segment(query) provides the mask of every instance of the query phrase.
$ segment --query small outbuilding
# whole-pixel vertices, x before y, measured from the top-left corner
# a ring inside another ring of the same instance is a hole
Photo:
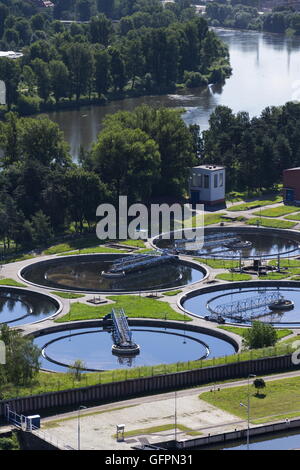
[[[214,165],[202,165],[191,168],[189,182],[190,202],[192,205],[199,204],[213,205],[220,204],[225,202],[225,167]]]
[[[284,203],[289,204],[300,204],[300,167],[293,168],[284,170],[283,175],[283,197]]]

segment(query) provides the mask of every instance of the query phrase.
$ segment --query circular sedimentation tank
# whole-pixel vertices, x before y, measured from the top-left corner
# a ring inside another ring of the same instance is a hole
[[[22,279],[33,284],[54,289],[61,289],[73,291],[100,292],[128,292],[161,290],[179,287],[199,281],[203,279],[207,273],[205,269],[195,263],[178,260],[158,265],[152,266],[146,269],[141,268],[139,271],[130,272],[123,276],[112,277],[102,276],[103,272],[109,272],[113,263],[125,256],[117,254],[101,254],[97,255],[81,255],[62,257],[44,261],[33,263],[22,269],[19,275]]]
[[[181,307],[187,312],[199,317],[218,322],[233,323],[249,325],[256,320],[277,325],[288,325],[298,327],[300,326],[300,284],[296,282],[282,281],[253,281],[251,282],[235,283],[196,290],[182,296],[179,302]]]
[[[289,230],[249,227],[213,227],[209,228],[205,228],[203,243],[200,238],[191,242],[193,233],[187,230],[182,238],[179,230],[170,234],[166,234],[167,239],[163,239],[161,234],[153,240],[153,245],[160,249],[167,249],[171,252],[176,252],[181,254],[206,258],[231,259],[242,257],[243,258],[273,258],[279,255],[282,257],[291,256],[295,256],[300,253],[300,234],[294,231]],[[179,241],[174,238],[174,234],[179,237]],[[189,240],[184,244],[184,239]]]
[[[32,291],[23,289],[6,287],[0,287],[0,324],[5,323],[11,326],[15,326],[39,321],[57,314],[60,308],[60,302],[53,298],[53,297]]]
[[[196,360],[227,355],[235,353],[235,347],[227,341],[211,335],[185,329],[183,324],[181,329],[157,327],[149,325],[148,327],[131,327],[134,341],[140,345],[140,353],[136,355],[113,355],[112,350],[113,340],[109,331],[102,328],[74,328],[69,330],[59,331],[36,337],[34,341],[42,350],[42,368],[57,371],[65,371],[79,358],[84,364],[84,370],[95,371],[109,370],[142,366],[151,366]]]

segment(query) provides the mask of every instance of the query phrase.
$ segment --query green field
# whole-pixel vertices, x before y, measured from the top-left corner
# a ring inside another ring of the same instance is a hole
[[[48,373],[40,371],[34,381],[30,385],[16,387],[10,384],[6,384],[2,386],[1,391],[2,399],[31,395],[92,385],[103,383],[107,383],[125,380],[133,378],[146,377],[195,369],[228,363],[232,363],[260,358],[282,355],[291,353],[293,350],[292,344],[295,340],[294,337],[278,344],[274,347],[246,351],[228,356],[203,360],[184,362],[179,362],[171,364],[164,364],[127,369],[112,370],[96,373],[91,373],[83,374],[81,381],[76,381],[72,375],[68,373]]]
[[[276,273],[270,273],[266,275],[260,276],[259,275],[259,280],[278,280],[285,279],[291,276],[291,274],[289,273],[283,274],[285,273],[278,273],[274,272]]]
[[[294,259],[285,258],[281,258],[280,261],[280,266],[283,267],[300,267],[300,260]],[[268,265],[273,266],[277,266],[278,263],[276,259],[269,261]]]
[[[220,273],[215,276],[216,279],[219,279],[227,281],[248,281],[252,279],[251,275],[247,274],[239,273]]]
[[[206,264],[208,266],[215,269],[226,269],[237,268],[239,265],[239,261],[233,260],[218,259],[202,258],[194,258],[194,260],[200,263]]]
[[[245,223],[249,225],[257,225],[265,227],[279,228],[284,229],[289,229],[295,226],[297,224],[294,222],[282,220],[277,220],[265,218],[259,218],[261,217],[257,218],[252,218],[248,219]]]
[[[82,255],[84,254],[103,253],[124,253],[127,251],[121,249],[113,248],[102,246],[94,247],[81,249],[74,251],[70,251],[65,253],[61,253],[61,256]]]
[[[110,304],[101,306],[90,306],[78,302],[71,304],[70,312],[62,317],[56,320],[56,322],[61,322],[83,320],[101,318],[105,315],[111,312],[112,308],[123,308],[127,316],[131,318],[148,318],[174,320],[185,321],[191,321],[190,318],[173,310],[167,302],[157,300],[133,295],[124,295],[120,296],[108,296],[107,299],[114,301],[114,304]]]
[[[10,278],[0,279],[0,285],[12,286],[25,288],[28,286],[24,284],[16,281],[13,279]]]
[[[259,396],[256,395],[256,391],[253,385],[251,385],[250,407],[251,411],[250,419],[252,423],[257,421],[264,422],[275,420],[270,416],[280,419],[287,417],[300,416],[300,377],[292,377],[294,378],[283,379],[275,381],[266,382],[266,387],[261,391]],[[221,409],[237,416],[243,419],[247,419],[247,409],[240,406],[240,403],[247,403],[247,386],[242,386],[225,389],[214,393],[208,392],[202,393],[199,398]]]
[[[286,219],[294,220],[296,221],[300,221],[300,213],[296,213],[298,214],[294,214],[289,216],[283,217]],[[298,212],[300,210],[299,206],[298,208]]]
[[[226,214],[224,213],[205,213],[204,216],[204,224],[205,226],[215,224],[226,221],[230,221],[227,219],[221,216],[226,216]],[[190,218],[185,220],[183,225],[187,228],[191,227],[201,226],[202,222],[202,217],[198,215],[199,216],[194,216]]]
[[[286,206],[279,206],[277,207],[271,208],[259,211],[257,211],[253,212],[253,215],[272,217],[277,217],[281,216],[295,212],[300,211],[300,207]]]
[[[165,296],[175,296],[183,291],[181,290],[173,290],[175,291],[171,291],[165,292],[162,294]]]
[[[81,298],[85,296],[85,294],[79,294],[64,292],[58,292],[54,291],[50,293],[53,294],[62,298],[69,299],[76,299]]]
[[[236,205],[231,206],[226,209],[229,211],[244,211],[249,210],[256,207],[261,207],[278,203],[282,201],[282,197],[281,196],[277,196],[273,198],[275,199],[263,200],[257,200]]]
[[[224,326],[218,326],[218,328],[237,334],[243,337],[248,327],[244,327]],[[276,329],[277,340],[279,340],[291,334],[292,334],[292,330],[286,329],[278,329],[277,331]]]

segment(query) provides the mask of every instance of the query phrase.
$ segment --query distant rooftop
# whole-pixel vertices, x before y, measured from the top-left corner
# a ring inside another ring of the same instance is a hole
[[[207,165],[201,165],[193,167],[194,168],[199,168],[209,170],[215,171],[218,170],[223,170],[226,168],[223,166],[221,166],[209,164]]]
[[[12,58],[10,59],[15,59],[19,58],[23,56],[23,54],[19,52],[9,51],[0,51],[0,58],[3,57]]]

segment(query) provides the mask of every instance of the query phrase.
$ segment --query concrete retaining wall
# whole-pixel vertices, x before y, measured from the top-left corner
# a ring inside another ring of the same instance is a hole
[[[224,433],[222,433],[195,439],[184,440],[177,443],[176,448],[179,449],[191,449],[196,447],[205,446],[210,446],[214,444],[223,444],[230,441],[236,441],[240,439],[245,439],[247,436],[247,429],[242,429],[244,430],[240,430]],[[249,436],[251,437],[273,433],[282,431],[286,432],[292,429],[300,428],[300,418],[280,422],[272,424],[267,424],[255,427],[251,427],[249,431]]]

